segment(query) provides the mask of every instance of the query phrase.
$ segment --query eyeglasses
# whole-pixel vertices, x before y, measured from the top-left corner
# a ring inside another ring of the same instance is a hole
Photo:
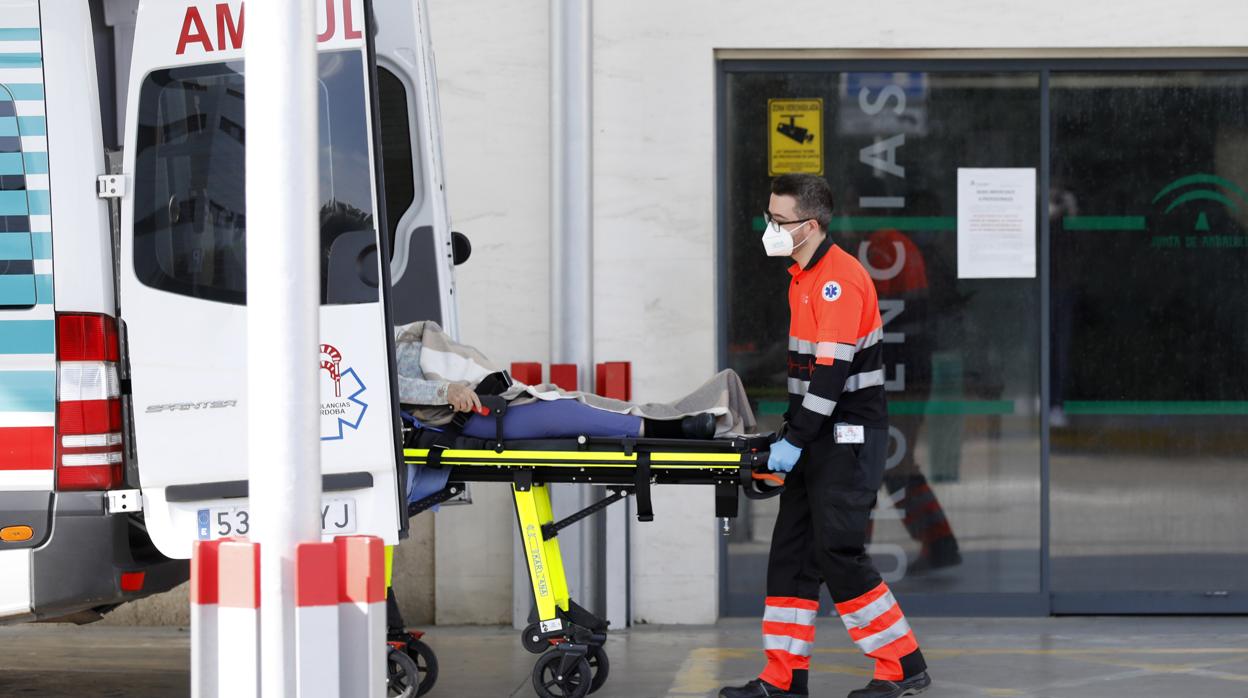
[[[806,218],[786,221],[775,218],[771,212],[768,209],[763,215],[765,222],[769,225],[773,224],[780,225],[791,225],[801,223],[812,219]]]

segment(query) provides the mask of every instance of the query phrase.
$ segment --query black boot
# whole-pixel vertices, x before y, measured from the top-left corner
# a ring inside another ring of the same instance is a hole
[[[776,687],[760,679],[754,679],[743,686],[737,687],[724,687],[718,694],[719,698],[806,698],[807,693],[792,693]]]
[[[681,430],[684,437],[692,439],[710,439],[714,438],[716,429],[716,415],[709,413],[703,413],[683,418],[681,421]]]
[[[874,679],[864,688],[853,691],[848,694],[848,698],[901,698],[905,696],[914,696],[924,692],[931,684],[930,678],[925,671],[898,682]]]

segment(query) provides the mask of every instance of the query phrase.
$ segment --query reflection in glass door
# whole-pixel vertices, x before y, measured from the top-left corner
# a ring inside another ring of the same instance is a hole
[[[892,440],[888,474],[874,514],[872,555],[911,613],[1248,613],[1248,419],[1248,60],[1037,60],[967,62],[725,61],[720,84],[720,294],[723,362],[741,374],[768,430],[779,427],[784,406],[786,262],[763,258],[758,239],[770,179],[778,167],[821,172],[840,196],[832,238],[863,261],[876,280],[888,337],[885,347]],[[956,172],[961,167],[1038,167],[1039,277],[983,280],[958,278]],[[776,502],[748,502],[726,547],[723,566],[725,615],[757,615]]]
[[[739,372],[760,409],[764,429],[778,429],[785,406],[787,261],[765,258],[759,240],[771,175],[778,166],[820,167],[839,197],[831,233],[835,242],[860,258],[876,282],[885,324],[885,360],[892,440],[885,481],[875,510],[871,553],[886,579],[911,610],[926,596],[947,608],[953,595],[1041,595],[1040,561],[1039,284],[1037,278],[963,279],[957,275],[957,169],[963,167],[1040,167],[1041,83],[1039,72],[857,72],[810,65],[802,70],[729,70],[723,84],[723,270],[727,365]],[[777,501],[745,502],[724,561],[725,615],[756,615],[761,608],[767,554]],[[822,152],[802,162],[800,146],[814,134],[823,134]],[[777,158],[772,139],[786,145],[785,137],[800,145],[787,147],[797,160]],[[775,105],[792,105],[791,119],[774,123]]]
[[[1050,196],[1052,256],[1051,556],[1055,612],[1244,612],[1248,582],[1248,508],[1243,505],[1248,486],[1248,139],[1248,71],[1094,72],[1054,72],[1051,77],[1052,179]]]

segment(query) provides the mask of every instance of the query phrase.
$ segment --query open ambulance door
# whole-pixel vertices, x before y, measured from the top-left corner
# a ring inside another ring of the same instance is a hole
[[[420,320],[434,320],[455,338],[459,334],[453,268],[468,256],[467,239],[451,231],[445,189],[437,82],[426,0],[411,0],[403,2],[373,2],[378,28],[375,41],[377,61],[379,117],[383,157],[393,289],[392,299],[395,325]]]
[[[192,541],[249,534],[246,372],[246,236],[265,233],[248,229],[245,207],[245,93],[265,86],[245,83],[243,69],[243,2],[212,0],[143,0],[138,9],[125,124],[124,173],[127,185],[121,207],[120,300],[131,389],[134,454],[148,532],[158,548],[168,557],[189,558]],[[364,0],[325,0],[319,4],[319,127],[322,277],[320,324],[321,438],[323,478],[322,522],[325,535],[372,534],[394,544],[407,517],[401,515],[396,400],[392,381],[393,343],[387,307],[388,283],[377,252],[388,248],[377,232],[384,219],[373,129],[372,86]],[[254,415],[256,425],[285,416]]]

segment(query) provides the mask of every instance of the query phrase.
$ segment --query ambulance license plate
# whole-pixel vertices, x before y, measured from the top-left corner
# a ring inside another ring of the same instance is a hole
[[[250,534],[252,525],[249,507],[235,507],[231,508],[209,508],[197,510],[198,540],[214,540],[227,537],[246,536]],[[357,525],[356,503],[354,498],[334,498],[322,500],[321,519],[322,531],[324,535],[338,535],[355,533]]]

